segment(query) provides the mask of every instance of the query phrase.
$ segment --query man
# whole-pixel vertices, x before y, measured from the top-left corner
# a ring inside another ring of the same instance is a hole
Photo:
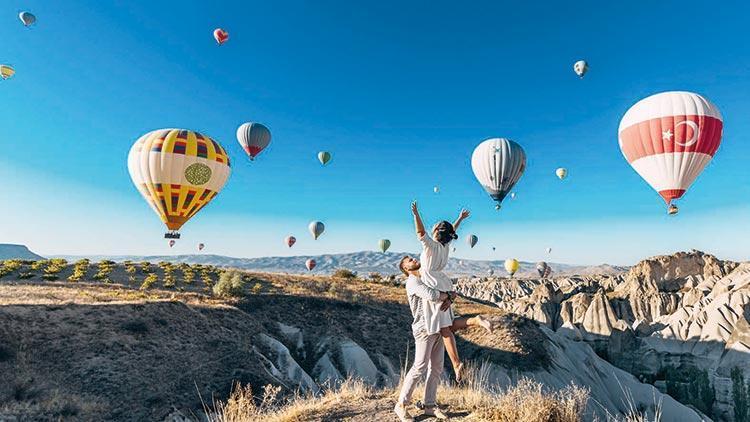
[[[425,301],[442,302],[444,307],[449,307],[451,302],[448,294],[428,287],[422,283],[419,277],[420,261],[410,256],[404,256],[399,263],[399,268],[408,278],[406,282],[406,288],[409,304],[413,318],[412,329],[415,341],[414,362],[404,379],[398,402],[394,408],[396,414],[402,422],[415,421],[406,408],[410,402],[412,394],[417,384],[426,373],[424,400],[424,414],[441,419],[447,419],[447,415],[437,407],[436,400],[437,389],[443,370],[445,348],[439,331],[432,333],[428,332],[424,314]]]

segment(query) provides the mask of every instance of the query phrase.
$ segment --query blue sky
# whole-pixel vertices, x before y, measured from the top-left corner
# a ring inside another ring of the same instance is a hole
[[[459,234],[477,233],[481,241],[472,251],[461,242],[456,256],[472,259],[548,259],[556,262],[629,264],[649,255],[699,248],[726,258],[749,259],[750,235],[749,177],[747,135],[750,131],[750,55],[747,48],[747,2],[722,2],[722,8],[689,1],[540,3],[526,2],[473,2],[469,5],[445,1],[317,2],[77,1],[9,0],[0,7],[0,62],[14,64],[17,76],[1,83],[0,176],[5,181],[0,192],[0,242],[23,243],[42,254],[192,253],[197,242],[206,242],[207,252],[239,256],[310,254],[375,249],[379,238],[391,238],[394,251],[417,249],[407,205],[417,198],[428,222],[453,218],[463,206],[474,212]],[[617,146],[617,127],[624,112],[640,98],[666,90],[688,90],[706,95],[724,114],[724,138],[716,157],[680,202],[681,215],[668,219],[661,199],[627,164]],[[183,239],[170,251],[162,237],[164,227],[133,187],[125,165],[129,148],[141,134],[163,127],[182,127],[204,132],[221,142],[234,158],[233,174],[221,195],[182,228]],[[528,155],[528,169],[517,186],[518,197],[499,213],[472,175],[469,161],[473,147],[488,137],[508,137],[522,144]],[[273,131],[273,144],[253,164],[244,160],[234,132],[244,121],[261,121]],[[315,243],[305,229],[310,220],[323,220],[329,230]],[[574,76],[572,63],[584,57],[592,68],[583,81]],[[38,25],[26,30],[17,19],[21,9],[37,14]],[[218,48],[211,35],[217,26],[231,33],[228,43]],[[319,149],[333,152],[333,162],[323,169],[314,157]],[[560,183],[553,174],[560,165],[569,168],[569,179]],[[291,251],[281,243],[288,233],[300,239]]]

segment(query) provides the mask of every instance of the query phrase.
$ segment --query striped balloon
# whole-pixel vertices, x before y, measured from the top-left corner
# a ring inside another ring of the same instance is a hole
[[[251,161],[266,148],[271,143],[271,133],[267,127],[259,123],[248,122],[241,125],[236,131],[237,140],[249,157]]]
[[[223,147],[213,139],[200,133],[183,129],[162,129],[146,133],[134,143],[128,155],[128,168],[132,181],[145,200],[165,224],[169,230],[175,232],[199,211],[216,197],[226,183],[231,171],[229,158]],[[168,233],[166,237],[180,237],[175,233]]]
[[[379,247],[380,249],[383,253],[387,251],[391,245],[391,241],[388,239],[381,239],[379,242]]]
[[[15,71],[13,67],[9,65],[0,65],[0,77],[4,80],[10,79],[15,73]]]
[[[305,265],[308,270],[311,271],[315,268],[317,264],[315,260],[313,259],[308,259],[307,261],[306,259]]]
[[[646,182],[659,193],[668,205],[674,200],[681,198],[716,153],[721,141],[723,126],[722,116],[716,106],[703,96],[688,92],[679,92],[675,91],[656,94],[639,101],[627,111],[620,122],[619,131],[619,144],[622,152],[627,161]]]
[[[526,164],[526,156],[522,147],[516,142],[503,138],[492,138],[484,141],[476,147],[472,155],[471,163],[474,174],[487,193],[497,202],[496,209],[500,209],[500,203],[518,181],[524,172]]]
[[[472,234],[468,236],[467,236],[466,240],[470,247],[472,248],[476,245],[478,241],[478,237],[476,235]]]

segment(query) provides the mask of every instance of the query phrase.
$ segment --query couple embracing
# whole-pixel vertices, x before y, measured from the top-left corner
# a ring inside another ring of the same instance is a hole
[[[417,236],[422,245],[422,251],[419,260],[406,255],[399,261],[399,269],[407,276],[406,287],[409,305],[413,316],[412,329],[415,341],[415,355],[413,365],[404,379],[399,398],[394,410],[401,422],[414,420],[407,409],[416,385],[425,374],[424,414],[447,420],[447,415],[436,405],[437,388],[442,374],[445,350],[449,354],[457,381],[461,382],[463,366],[458,355],[454,331],[472,326],[481,326],[489,331],[493,330],[490,322],[480,316],[469,318],[455,318],[451,305],[457,296],[451,280],[443,271],[448,262],[451,242],[457,238],[456,232],[462,221],[470,216],[468,210],[462,210],[456,222],[440,221],[433,228],[430,236],[426,232],[415,201],[411,206]]]

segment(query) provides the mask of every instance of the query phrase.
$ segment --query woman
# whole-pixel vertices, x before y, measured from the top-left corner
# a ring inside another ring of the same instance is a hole
[[[448,294],[448,299],[441,303],[430,302],[424,307],[425,321],[429,333],[440,332],[447,351],[452,363],[456,379],[460,383],[463,365],[460,361],[453,331],[471,326],[480,326],[491,332],[492,328],[490,322],[480,316],[469,318],[454,318],[451,306],[457,295],[453,288],[453,282],[443,271],[448,262],[451,241],[457,239],[456,231],[462,221],[470,216],[469,211],[462,209],[458,218],[453,224],[447,221],[442,221],[436,224],[433,228],[431,237],[427,235],[415,201],[411,205],[417,236],[423,247],[420,257],[421,268],[420,273],[421,280],[426,286]]]

